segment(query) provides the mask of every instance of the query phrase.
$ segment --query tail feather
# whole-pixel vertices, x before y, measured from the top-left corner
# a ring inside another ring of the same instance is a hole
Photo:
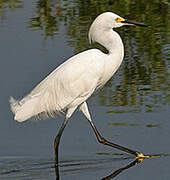
[[[10,106],[13,113],[15,114],[16,112],[21,106],[19,103],[20,102],[12,97],[10,97],[9,102],[10,102]]]
[[[37,115],[37,114],[41,112],[36,112],[36,114],[34,110],[36,105],[38,101],[38,98],[34,97],[36,98],[24,98],[24,99],[20,101],[16,100],[12,97],[10,99],[10,103],[11,109],[15,116],[14,119],[19,122],[22,122],[32,117],[33,116]]]

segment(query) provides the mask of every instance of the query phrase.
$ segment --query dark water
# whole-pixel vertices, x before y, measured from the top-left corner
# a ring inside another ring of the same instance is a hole
[[[8,100],[11,95],[17,98],[20,98],[25,95],[50,72],[57,66],[74,54],[95,46],[90,46],[87,40],[87,32],[90,24],[97,15],[106,11],[113,11],[127,18],[148,24],[149,28],[124,27],[117,30],[120,34],[124,42],[125,48],[125,58],[120,68],[114,77],[108,82],[104,88],[94,94],[88,101],[89,106],[94,122],[103,136],[107,139],[114,142],[147,154],[162,154],[161,158],[152,158],[135,165],[134,158],[126,154],[109,147],[105,147],[97,142],[89,124],[82,114],[78,112],[73,115],[63,135],[60,147],[60,160],[59,165],[60,179],[83,179],[101,179],[110,175],[111,179],[117,173],[117,178],[121,180],[134,179],[162,179],[166,180],[170,178],[170,173],[169,169],[170,163],[170,83],[169,79],[170,69],[169,61],[170,53],[170,47],[169,34],[170,26],[169,19],[170,5],[168,0],[160,1],[153,0],[149,1],[115,0],[86,1],[76,0],[62,1],[58,0],[20,1],[13,0],[11,1],[0,1],[0,83],[1,81],[0,106],[1,110],[0,117],[0,179],[6,180],[10,180],[42,179],[40,180],[56,179],[54,164],[53,140],[64,118],[62,115],[54,119],[42,120],[30,120],[23,123],[18,123],[13,120],[13,116],[10,110]]]

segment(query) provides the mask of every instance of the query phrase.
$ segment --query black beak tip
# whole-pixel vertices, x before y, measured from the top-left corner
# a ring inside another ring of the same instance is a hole
[[[135,22],[136,21],[131,21],[126,19],[124,22],[124,23],[128,23],[130,26],[130,24],[133,25],[144,27],[149,27],[149,26],[143,23]]]
[[[141,23],[140,24],[142,25],[138,25],[144,27],[149,27],[149,25]]]

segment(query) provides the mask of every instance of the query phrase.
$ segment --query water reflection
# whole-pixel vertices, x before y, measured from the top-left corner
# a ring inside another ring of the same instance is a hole
[[[117,176],[125,170],[126,170],[142,162],[144,159],[136,159],[132,162],[131,162],[125,166],[114,171],[114,172],[107,176],[101,179],[104,180],[109,180]],[[160,154],[156,154],[158,155],[148,155],[151,157],[149,158],[158,157],[161,158],[159,157],[164,157],[168,155]]]
[[[0,0],[0,26],[1,26],[3,27],[5,22],[7,18],[6,15],[7,17],[6,12],[6,10],[9,9],[12,11],[13,11],[18,8],[23,8],[24,6],[24,4],[22,0]]]
[[[144,160],[141,160],[135,159],[133,162],[129,163],[123,167],[120,168],[116,170],[109,175],[101,179],[102,180],[109,180],[117,176],[125,170],[130,168],[142,162]],[[60,178],[59,169],[59,165],[57,165],[56,167],[55,165],[56,179],[57,180],[61,179]],[[97,160],[97,162],[95,162],[95,163],[91,161],[91,162],[92,163],[88,162],[88,165],[95,164],[101,163],[100,164],[100,166],[103,162],[104,163],[108,162],[108,160]],[[76,165],[82,166],[86,164],[87,166],[87,163],[84,164],[84,162],[83,162],[76,164],[72,164],[72,166],[76,166],[74,165],[78,166]],[[130,158],[122,158],[124,159],[120,159],[123,160],[125,160]],[[114,161],[113,159],[110,161]],[[74,171],[77,169],[72,170]]]
[[[0,0],[0,6],[1,10],[7,8],[7,7],[11,9],[12,10],[16,8],[23,8],[24,6],[23,0]]]
[[[133,158],[124,154],[101,153],[96,153],[103,157],[105,154],[105,158],[90,156],[86,157],[73,158],[61,161],[58,166],[54,167],[54,163],[53,159],[26,158],[22,157],[0,157],[1,161],[0,162],[0,177],[3,179],[22,180],[31,178],[32,179],[54,179],[59,180],[60,178],[59,174],[61,174],[61,178],[66,176],[68,177],[74,174],[81,179],[85,172],[86,173],[91,174],[92,177],[95,177],[91,173],[95,173],[95,176],[98,179],[103,179],[108,180],[118,176],[119,174],[143,161],[144,160],[138,160],[136,159],[132,161]],[[158,155],[153,155],[153,157],[165,157],[170,155],[168,154],[162,154]],[[126,164],[122,167],[118,168],[122,162]],[[105,172],[107,171],[114,171],[111,173]],[[110,175],[101,175],[108,173]],[[98,172],[102,172],[99,176]]]
[[[140,127],[144,126],[148,128],[161,128],[161,124],[146,124],[146,125],[138,123],[134,123],[122,122],[111,122],[107,124],[110,126],[120,126],[124,127],[122,126],[127,127]]]
[[[36,7],[36,16],[30,19],[29,24],[29,28],[36,30],[42,30],[44,33],[44,38],[47,39],[47,37],[52,37],[57,34],[58,31],[60,27],[60,22],[59,18],[61,17],[61,11],[60,4],[52,2],[52,1],[45,0],[41,0],[37,2]]]
[[[169,4],[168,0],[159,1],[155,0],[147,1],[143,0],[139,1],[125,0],[86,0],[38,0],[31,6],[36,6],[33,10],[32,15],[28,18],[26,27],[31,31],[38,31],[42,36],[42,41],[46,40],[49,38],[55,41],[55,37],[61,32],[67,39],[67,43],[74,48],[76,53],[95,46],[90,46],[87,40],[87,34],[89,26],[93,19],[99,14],[105,11],[113,11],[121,15],[130,19],[145,23],[150,25],[150,28],[145,29],[133,28],[129,27],[118,30],[122,37],[125,45],[126,54],[124,62],[118,72],[118,75],[111,79],[104,88],[94,96],[92,97],[97,99],[92,105],[96,105],[108,106],[107,111],[110,115],[117,113],[133,113],[161,111],[161,108],[167,105],[170,105],[170,99],[169,88],[170,90],[168,64],[170,48],[169,39],[169,31],[170,27],[169,18]],[[38,177],[43,179],[47,176],[55,177],[53,173],[54,172],[53,161],[42,163],[43,167],[37,165],[35,169],[32,163],[26,160],[22,162],[17,160],[9,163],[6,169],[10,171],[5,175],[9,176],[10,172],[14,174],[13,179],[18,179],[18,172],[22,177],[29,176],[37,170]],[[0,28],[8,20],[6,15],[8,11],[12,12],[17,11],[21,8],[24,8],[24,1],[20,0],[0,0]],[[116,123],[110,122],[109,126],[126,126],[137,127],[144,126],[148,128],[158,128],[162,127],[161,120],[160,118],[160,122],[142,124],[138,123],[122,123],[120,122]],[[74,166],[73,167],[72,171],[76,172]],[[61,169],[61,173],[66,172]],[[4,170],[4,168],[0,168],[1,171]],[[116,171],[120,172],[121,170]]]
[[[86,171],[95,171],[105,169],[106,171],[107,167],[106,164],[109,163],[117,163],[115,162],[120,161],[130,160],[133,158],[131,157],[121,157],[119,158],[102,159],[98,159],[94,160],[94,159],[74,161],[75,160],[68,162],[70,161],[63,162],[63,165],[58,164],[55,168],[56,176],[56,180],[59,180],[60,178],[60,171],[63,175],[63,173],[67,173],[69,172],[70,174],[74,172],[74,173],[78,174],[81,171],[85,172]],[[128,163],[122,167],[119,168],[115,170],[111,173],[103,178],[100,179],[102,180],[109,180],[116,177],[121,173],[122,173],[126,170],[136,165],[147,159],[140,158],[142,159],[134,159],[132,162]],[[164,154],[157,154],[153,155],[147,155],[151,158],[161,158],[170,155]],[[110,156],[112,154],[102,153],[96,153],[99,155],[108,155]],[[60,167],[67,167],[67,169],[65,170],[59,170]],[[108,169],[109,169],[112,167],[110,166]],[[124,156],[124,154],[120,154],[122,155]],[[100,165],[100,167],[97,166]],[[82,175],[78,176],[81,177],[81,176]],[[116,155],[115,153],[114,155]],[[118,155],[119,157],[119,154]]]
[[[140,161],[136,159],[134,161],[123,167],[119,169],[118,169],[112,173],[110,175],[103,178],[100,180],[109,180],[117,176],[125,170],[130,168],[142,162],[143,161]]]

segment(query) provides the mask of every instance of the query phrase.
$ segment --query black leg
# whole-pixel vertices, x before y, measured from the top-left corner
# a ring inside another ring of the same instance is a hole
[[[80,109],[89,121],[91,126],[92,127],[99,142],[105,145],[110,146],[112,147],[120,150],[131,154],[136,156],[137,159],[149,158],[149,156],[146,156],[141,153],[138,152],[124,147],[113,143],[108,141],[101,136],[97,129],[92,121],[90,114],[88,110],[88,107],[86,102],[84,102],[80,107]]]
[[[55,138],[54,143],[55,157],[55,168],[56,176],[56,180],[59,180],[59,172],[58,157],[58,151],[59,147],[60,139],[65,127],[66,127],[67,121],[68,123],[68,118],[66,118],[63,123],[56,137]]]
[[[73,107],[69,109],[68,108],[66,115],[66,117],[63,123],[62,124],[62,125],[56,137],[55,138],[54,142],[55,158],[55,166],[56,176],[56,180],[59,180],[59,168],[58,153],[60,140],[63,132],[67,124],[69,119],[77,107]]]
[[[58,165],[58,150],[61,136],[64,130],[64,128],[65,128],[68,121],[75,110],[76,110],[77,106],[70,108],[67,110],[66,117],[62,125],[61,126],[61,127],[54,141],[54,145],[55,157],[55,164]]]
[[[92,121],[89,121],[91,125],[91,127],[92,127],[99,142],[100,143],[105,144],[103,145],[107,145],[113,147],[122,151],[124,151],[131,154],[135,155],[136,157],[141,153],[138,152],[124,147],[113,143],[108,141],[101,136],[97,129]]]
[[[66,127],[67,121],[68,123],[69,118],[66,117],[66,118],[63,123],[56,137],[55,138],[54,143],[55,157],[55,164],[58,165],[58,151],[59,147],[60,139],[65,127]]]

